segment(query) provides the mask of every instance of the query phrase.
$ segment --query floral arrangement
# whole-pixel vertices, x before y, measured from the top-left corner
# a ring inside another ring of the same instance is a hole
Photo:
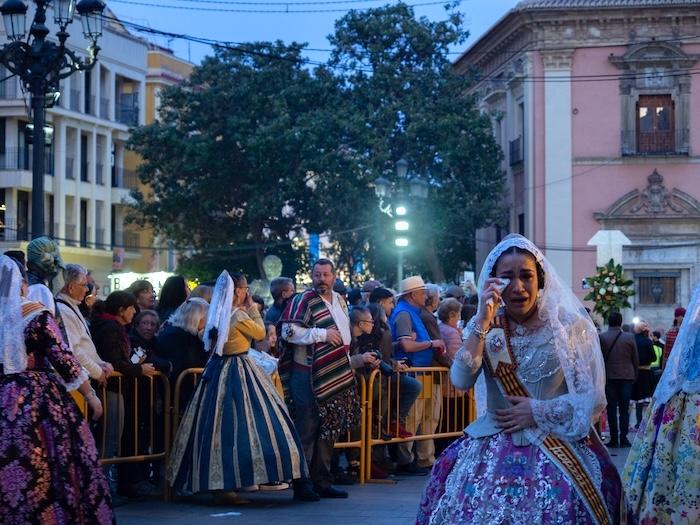
[[[635,294],[634,285],[633,281],[625,278],[622,265],[616,264],[612,258],[606,265],[596,268],[596,275],[585,279],[587,284],[590,288],[590,292],[583,299],[595,302],[594,312],[598,313],[607,321],[609,314],[614,311],[622,311],[622,309],[631,307],[628,299]]]

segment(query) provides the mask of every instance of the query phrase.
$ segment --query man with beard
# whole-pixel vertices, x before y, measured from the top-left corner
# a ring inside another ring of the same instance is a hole
[[[295,499],[310,500],[325,498],[346,498],[348,493],[331,486],[331,461],[335,441],[359,422],[360,408],[354,375],[348,358],[351,339],[351,334],[347,304],[333,289],[336,277],[333,263],[327,259],[318,259],[312,269],[312,289],[299,294],[290,300],[281,316],[281,353],[279,368],[286,401],[302,443],[310,469],[311,480],[295,480],[294,489]]]

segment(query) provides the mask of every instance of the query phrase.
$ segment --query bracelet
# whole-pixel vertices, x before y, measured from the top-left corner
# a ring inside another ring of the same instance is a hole
[[[484,330],[479,327],[476,322],[475,317],[472,317],[468,323],[466,327],[471,333],[475,335],[481,340],[485,340],[487,335],[489,331],[488,329]]]

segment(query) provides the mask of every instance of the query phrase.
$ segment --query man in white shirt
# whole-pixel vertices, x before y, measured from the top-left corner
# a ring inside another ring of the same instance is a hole
[[[56,297],[56,307],[62,318],[69,344],[73,353],[80,363],[87,371],[91,379],[104,384],[113,370],[112,366],[99,357],[91,337],[88,324],[80,311],[79,306],[87,292],[87,270],[82,266],[75,264],[66,264],[63,273],[65,284]]]
[[[319,497],[332,498],[347,498],[347,492],[332,488],[330,467],[334,444],[337,438],[359,424],[360,409],[355,380],[349,359],[351,335],[347,305],[340,295],[332,290],[336,277],[333,263],[327,259],[318,259],[312,269],[312,289],[298,294],[289,301],[281,317],[281,330],[280,339],[282,350],[279,367],[286,400],[302,443],[310,469],[311,480],[297,480],[294,485],[296,499],[311,501]]]

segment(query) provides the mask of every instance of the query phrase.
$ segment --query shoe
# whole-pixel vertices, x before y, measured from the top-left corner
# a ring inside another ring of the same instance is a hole
[[[293,499],[298,501],[309,502],[315,502],[320,500],[321,498],[318,493],[314,490],[310,484],[305,483],[303,484],[295,484],[294,486]]]
[[[234,491],[217,490],[212,492],[214,499],[218,504],[225,505],[244,505],[250,503],[250,500],[245,499],[241,497]]]
[[[619,446],[619,442],[616,440],[611,440],[607,445],[608,448],[618,448]]]
[[[390,475],[380,467],[376,465],[373,463],[371,466],[371,470],[370,475],[371,473],[371,479],[387,479]]]
[[[626,448],[631,447],[631,443],[630,442],[627,438],[624,438],[620,440],[620,447],[622,448]]]
[[[249,492],[247,493],[253,492],[257,492],[259,489],[260,491],[259,485],[255,484],[257,485],[252,485],[244,487],[238,490],[241,492]]]
[[[402,474],[414,475],[419,476],[424,476],[429,473],[429,469],[424,468],[419,466],[414,463],[410,463],[406,464],[397,466],[397,473]]]
[[[335,488],[331,486],[326,487],[328,488],[320,489],[316,488],[316,491],[321,498],[341,499],[348,498],[348,492],[341,490]]]
[[[333,475],[333,482],[338,485],[350,486],[355,484],[356,479],[353,475],[349,473],[344,471],[340,471]]]
[[[406,428],[397,421],[392,421],[389,426],[388,435],[394,438],[399,438],[404,439],[413,437],[412,433],[406,430]]]
[[[276,491],[285,490],[289,489],[290,485],[285,482],[273,482],[259,485],[259,491]]]

